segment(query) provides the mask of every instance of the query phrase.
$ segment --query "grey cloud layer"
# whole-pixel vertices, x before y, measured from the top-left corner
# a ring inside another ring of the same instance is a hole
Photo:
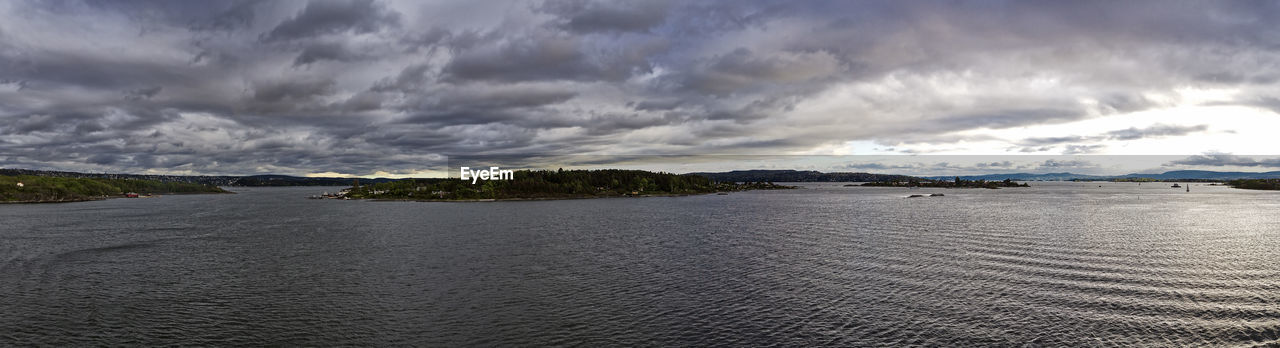
[[[429,169],[449,155],[785,153],[854,140],[873,140],[887,144],[937,139],[961,139],[953,132],[1065,122],[1160,107],[1178,87],[1240,85],[1248,89],[1238,104],[1275,109],[1280,33],[1274,24],[1280,11],[1274,2],[1074,2],[623,1],[405,2],[362,0],[227,2],[16,2],[0,7],[0,166],[103,171],[153,170],[218,174],[336,172],[362,174]],[[1024,139],[1012,151],[1060,146],[1066,153],[1091,153],[1105,148],[1092,142],[1194,134],[1206,126],[1160,125],[1093,135]]]

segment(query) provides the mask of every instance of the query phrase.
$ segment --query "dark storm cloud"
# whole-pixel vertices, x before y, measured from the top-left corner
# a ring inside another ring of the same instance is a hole
[[[648,56],[665,48],[661,40],[650,41],[610,48],[606,50],[594,46],[584,38],[560,32],[536,30],[529,32],[494,38],[482,43],[463,43],[470,48],[461,50],[443,69],[446,80],[458,82],[471,80],[509,81],[560,80],[595,81],[619,81],[624,80],[636,73],[647,72],[651,67]]]
[[[185,27],[194,30],[231,30],[249,25],[254,19],[257,1],[247,0],[205,1],[136,0],[135,0],[106,0],[83,2],[95,11],[104,11],[120,13],[126,16],[145,30],[162,30],[160,24],[167,26]],[[74,11],[79,4],[74,1],[60,1],[58,2],[46,2],[45,5],[59,11]]]
[[[1022,153],[1028,153],[1045,152],[1053,150],[1054,146],[1044,146],[1040,147],[1014,147],[1010,149],[1015,149]]]
[[[837,168],[848,170],[869,171],[891,171],[908,169],[911,170],[917,170],[925,167],[925,165],[918,163],[888,164],[875,162],[865,162],[863,163],[851,163],[837,166]]]
[[[969,135],[949,134],[945,135],[927,134],[896,134],[875,138],[875,142],[879,144],[897,146],[907,144],[952,144],[960,142],[983,141],[998,140],[998,138],[987,135]]]
[[[841,70],[840,63],[832,56],[824,52],[803,53],[782,53],[774,56],[762,57],[745,48],[738,48],[731,52],[711,59],[685,77],[682,86],[689,91],[716,96],[723,96],[743,89],[764,87],[777,84],[794,84],[831,76]]]
[[[478,85],[425,92],[417,94],[403,104],[403,109],[413,115],[402,122],[431,124],[439,126],[465,124],[512,123],[534,128],[540,128],[543,122],[560,123],[553,115],[548,115],[544,106],[563,103],[575,97],[578,92],[547,84],[516,84],[514,85]]]
[[[14,1],[0,10],[0,165],[99,171],[164,171],[198,173],[404,173],[431,168],[449,155],[533,155],[548,160],[581,153],[608,155],[801,152],[865,140],[919,154],[976,142],[1006,142],[1007,151],[1094,153],[1108,151],[1107,142],[1198,135],[1209,127],[1150,124],[1095,134],[1061,134],[1023,139],[1001,139],[982,133],[987,130],[1059,124],[1177,105],[1180,88],[1240,88],[1240,92],[1209,105],[1247,105],[1275,111],[1280,53],[1279,5],[1269,2],[1126,1],[1017,2],[995,1],[915,2],[885,1],[642,1],[542,0],[502,2],[431,2],[376,0],[256,1]],[[987,168],[1009,167],[996,161]]]
[[[0,53],[0,66],[4,67],[3,76],[6,80],[26,82],[26,87],[38,89],[48,89],[72,87],[103,88],[117,88],[121,89],[141,84],[153,85],[158,84],[190,82],[193,77],[177,67],[158,65],[153,63],[104,60],[94,56],[92,52],[79,53],[63,52],[26,52],[20,49],[13,49]],[[37,57],[31,53],[41,53]]]
[[[601,135],[612,134],[625,131],[641,129],[663,125],[671,123],[663,117],[649,116],[644,116],[637,114],[623,114],[612,114],[598,115],[594,116],[584,124],[590,134]]]
[[[302,102],[334,93],[336,84],[334,80],[320,77],[309,77],[296,79],[265,81],[255,83],[253,87],[253,101],[266,103],[289,102]]]
[[[970,114],[950,115],[927,123],[923,126],[940,130],[949,129],[969,129],[983,127],[995,129],[1009,128],[1036,124],[1057,123],[1084,118],[1083,112],[1079,110],[1061,109],[1012,109]]]
[[[974,166],[982,168],[1008,168],[1016,166],[1013,162],[1009,161],[1001,161],[999,162],[991,162],[979,163]]]
[[[1111,140],[1120,141],[1127,141],[1150,138],[1157,138],[1175,136],[1183,136],[1195,133],[1208,131],[1209,125],[1184,126],[1156,124],[1149,127],[1141,128],[1131,127],[1126,129],[1116,130],[1097,135],[1087,136],[1072,135],[1068,136],[1027,138],[1020,141],[1020,145],[1030,147],[1065,144],[1066,143],[1099,142]],[[1075,151],[1090,149],[1098,149],[1101,147],[1081,147],[1077,146]]]
[[[306,46],[293,62],[293,66],[298,66],[310,64],[320,61],[330,60],[333,61],[353,61],[361,58],[361,55],[350,50],[341,43],[318,43]]]
[[[124,98],[132,100],[150,99],[158,94],[162,91],[163,87],[161,86],[153,86],[155,87],[143,88],[127,91]]]
[[[394,91],[401,92],[411,92],[420,91],[425,84],[429,82],[427,73],[431,66],[424,64],[414,64],[404,68],[394,77],[383,78],[377,82],[372,86],[371,91],[382,92]]]
[[[1126,129],[1108,132],[1106,135],[1109,139],[1120,140],[1133,140],[1145,138],[1173,136],[1181,136],[1197,132],[1203,132],[1208,129],[1208,125],[1186,126],[1179,126],[1158,124],[1150,127],[1140,129],[1133,127]]]
[[[1107,147],[1105,145],[1066,145],[1063,150],[1062,154],[1066,155],[1083,154],[1090,154],[1099,152]]]
[[[284,21],[263,36],[266,41],[291,40],[329,34],[363,34],[377,31],[385,27],[399,25],[399,13],[385,9],[383,5],[372,0],[327,0],[309,2],[304,9],[295,16]]]
[[[1100,166],[1093,162],[1085,160],[1065,160],[1049,159],[1037,164],[1037,169],[1047,169],[1051,170],[1058,169],[1081,168],[1095,168]]]
[[[1236,102],[1227,102],[1217,103],[1215,104],[1225,105],[1240,104],[1258,107],[1270,110],[1277,113],[1280,113],[1280,98],[1269,96],[1259,96],[1261,97],[1248,98],[1244,100]]]
[[[1030,146],[1043,145],[1053,145],[1091,140],[1091,138],[1080,136],[1063,136],[1061,137],[1050,137],[1028,138],[1021,141],[1022,144]]]
[[[668,1],[638,1],[616,2],[576,0],[552,0],[544,3],[538,10],[560,17],[555,24],[570,31],[581,33],[600,32],[619,32],[646,31],[662,23],[665,19],[669,6]]]
[[[678,100],[647,100],[649,101],[633,102],[628,103],[628,105],[633,107],[637,111],[661,111],[672,110],[678,107],[684,101]]]

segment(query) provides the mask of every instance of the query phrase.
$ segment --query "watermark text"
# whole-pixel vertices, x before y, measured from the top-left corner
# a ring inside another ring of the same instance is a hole
[[[510,170],[503,170],[495,166],[487,169],[473,170],[469,167],[460,167],[460,178],[465,181],[470,179],[472,184],[476,184],[478,180],[512,180],[514,177],[514,171]]]

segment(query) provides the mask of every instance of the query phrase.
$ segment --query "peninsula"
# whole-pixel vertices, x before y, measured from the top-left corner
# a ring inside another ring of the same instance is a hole
[[[642,196],[664,196],[689,195],[748,190],[791,189],[796,187],[773,184],[769,182],[718,182],[699,175],[684,175],[636,170],[515,170],[512,179],[483,181],[477,184],[457,179],[409,179],[352,187],[345,192],[345,198],[362,199],[434,201],[563,199]]]
[[[231,193],[216,186],[182,182],[164,182],[153,180],[128,179],[84,178],[53,177],[26,175],[13,176],[0,175],[0,203],[40,203],[73,202],[105,199],[130,195],[175,194]]]

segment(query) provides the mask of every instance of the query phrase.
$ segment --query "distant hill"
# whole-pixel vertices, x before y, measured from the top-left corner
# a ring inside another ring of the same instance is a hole
[[[965,180],[981,180],[996,181],[1008,179],[1019,181],[1060,181],[1081,180],[1102,181],[1140,179],[1165,180],[1225,180],[1248,179],[1275,179],[1280,178],[1280,171],[1264,172],[1226,172],[1191,170],[1180,170],[1161,173],[1137,173],[1114,176],[1101,176],[1067,173],[1046,173],[1042,174],[1024,173],[995,174],[959,176]],[[928,178],[938,180],[945,180],[952,179],[956,176],[933,176]]]
[[[922,178],[902,175],[879,174],[847,172],[836,172],[826,173],[815,171],[778,170],[741,170],[725,172],[700,172],[688,174],[703,176],[719,182],[880,182],[901,181],[922,180]]]
[[[130,174],[87,173],[22,169],[0,169],[0,175],[9,176],[27,175],[32,176],[66,178],[119,179],[148,180],[169,183],[189,183],[218,186],[350,186],[354,179],[348,178],[303,177],[281,175],[223,176],[193,176],[171,175]],[[367,179],[361,178],[360,183],[381,183],[397,180],[384,178]]]

